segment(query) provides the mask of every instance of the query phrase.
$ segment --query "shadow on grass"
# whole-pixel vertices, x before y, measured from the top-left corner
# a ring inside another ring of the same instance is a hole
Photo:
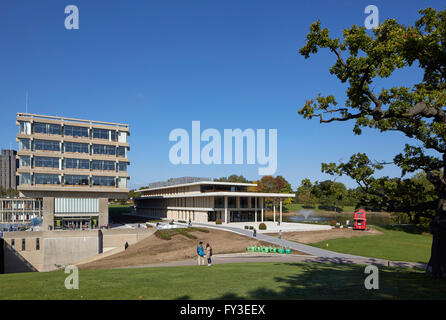
[[[429,228],[426,227],[421,225],[379,225],[379,227],[380,227],[387,230],[396,231],[402,231],[408,233],[414,234],[418,234],[429,233]]]
[[[379,290],[367,290],[364,284],[365,278],[369,275],[364,273],[365,266],[348,264],[302,263],[292,263],[287,265],[296,267],[296,273],[285,277],[275,277],[274,280],[278,286],[272,288],[262,287],[248,292],[248,297],[229,292],[216,299],[230,300],[261,299],[275,300],[294,299],[350,299],[356,300],[369,299],[444,299],[444,293],[446,289],[446,282],[426,278],[422,272],[418,272],[408,269],[379,267]]]

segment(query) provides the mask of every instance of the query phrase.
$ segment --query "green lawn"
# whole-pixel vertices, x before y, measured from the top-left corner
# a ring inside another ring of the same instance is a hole
[[[374,235],[358,237],[335,239],[312,244],[314,246],[338,252],[351,254],[385,259],[397,261],[406,261],[427,263],[429,259],[432,240],[430,235],[419,234],[412,230],[403,231],[399,230],[392,230],[392,227],[373,227],[383,232],[383,235]],[[326,245],[328,242],[328,248]]]
[[[0,299],[208,299],[383,299],[445,299],[446,281],[427,279],[422,272],[408,269],[380,268],[379,279],[379,290],[365,290],[364,285],[364,266],[309,263],[245,263],[243,264],[221,264],[210,267],[202,266],[100,270],[79,270],[79,290],[66,290],[64,284],[66,275],[63,271],[39,273],[32,273],[0,275]]]

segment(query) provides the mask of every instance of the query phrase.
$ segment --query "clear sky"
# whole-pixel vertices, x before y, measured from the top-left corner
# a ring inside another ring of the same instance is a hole
[[[348,159],[353,153],[364,152],[376,160],[391,160],[409,140],[398,133],[381,133],[365,129],[363,135],[355,136],[351,131],[353,124],[349,122],[322,125],[316,120],[303,120],[297,113],[307,100],[319,94],[333,94],[343,101],[345,88],[328,70],[335,60],[327,51],[306,60],[297,52],[304,44],[309,25],[318,19],[338,37],[343,29],[354,24],[364,25],[366,5],[373,4],[378,7],[380,21],[393,17],[403,24],[412,24],[418,17],[418,10],[429,6],[444,10],[444,1],[385,1],[341,0],[337,1],[233,0],[162,0],[140,1],[44,0],[38,1],[0,0],[0,148],[16,148],[16,112],[25,112],[25,94],[29,90],[29,112],[33,113],[126,123],[130,125],[130,187],[139,187],[149,182],[182,176],[220,177],[239,173],[250,179],[258,179],[258,165],[174,165],[169,162],[169,150],[174,143],[168,140],[169,132],[177,127],[191,131],[191,121],[200,120],[202,128],[231,129],[278,129],[278,174],[282,175],[296,188],[304,177],[321,181],[331,177],[320,172],[320,163]],[[415,68],[377,85],[410,85],[421,79],[421,73]],[[72,4],[79,8],[79,30],[65,30],[65,7]],[[399,175],[399,170],[391,167],[382,172],[387,175]],[[349,186],[356,186],[352,180],[341,178]]]

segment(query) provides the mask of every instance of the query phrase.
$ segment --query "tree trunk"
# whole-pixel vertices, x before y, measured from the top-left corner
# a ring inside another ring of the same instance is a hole
[[[446,197],[443,196],[439,201],[439,203],[436,212],[436,216],[432,220],[430,226],[431,232],[433,236],[433,240],[431,250],[431,256],[426,270],[426,274],[430,276],[435,278],[446,277]]]

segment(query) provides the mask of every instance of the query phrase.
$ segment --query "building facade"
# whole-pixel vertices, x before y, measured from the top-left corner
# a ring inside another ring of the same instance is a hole
[[[127,184],[130,177],[126,170],[129,164],[128,155],[130,148],[128,142],[129,126],[124,124],[22,113],[17,113],[17,124],[19,128],[17,139],[19,146],[17,157],[19,165],[17,172],[19,184],[17,189],[22,197],[42,199],[43,211],[43,230],[65,228],[91,228],[103,226],[108,223],[108,199],[115,199],[126,198],[128,191]]]
[[[18,165],[18,160],[16,157],[18,151],[12,150],[6,150],[2,149],[0,157],[0,185],[3,191],[10,189],[16,190],[17,186],[17,181],[16,172]]]
[[[146,189],[141,190],[141,197],[135,199],[135,207],[136,213],[150,217],[157,218],[163,218],[205,223],[210,222],[214,222],[220,219],[223,223],[251,221],[252,222],[263,222],[265,210],[265,199],[275,199],[273,207],[274,221],[282,221],[282,199],[295,197],[295,194],[272,193],[264,193],[249,191],[248,188],[258,186],[252,183],[237,183],[227,182],[205,181],[200,181],[181,183],[183,182],[173,181],[164,185],[157,184],[150,186]],[[278,217],[276,217],[276,202],[278,205]]]

